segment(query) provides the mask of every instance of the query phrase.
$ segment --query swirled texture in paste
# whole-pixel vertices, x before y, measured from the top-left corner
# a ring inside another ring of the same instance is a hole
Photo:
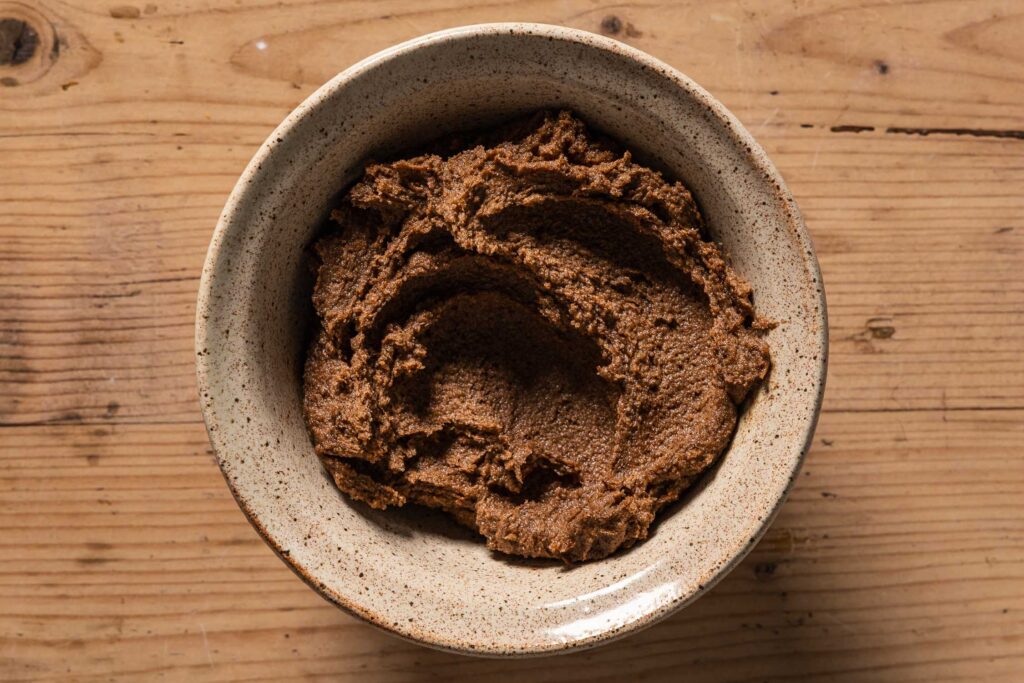
[[[489,548],[516,555],[578,561],[600,558],[645,538],[658,510],[679,496],[726,449],[737,421],[737,406],[769,370],[769,353],[751,303],[751,289],[731,269],[717,246],[703,239],[700,213],[687,188],[636,162],[615,143],[593,135],[572,113],[542,113],[473,139],[451,140],[433,153],[369,166],[332,214],[332,226],[315,244],[318,274],[313,298],[319,323],[305,366],[305,415],[319,456],[341,490],[376,508],[416,503],[442,509],[486,537]]]

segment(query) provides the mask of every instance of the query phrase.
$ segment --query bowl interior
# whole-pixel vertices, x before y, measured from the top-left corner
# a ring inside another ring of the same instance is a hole
[[[636,51],[604,38],[565,29],[522,24],[467,27],[412,41],[362,62],[330,82],[292,113],[258,153],[229,200],[215,234],[203,278],[198,309],[197,352],[201,399],[212,442],[233,493],[256,527],[288,563],[327,598],[381,626],[437,647],[494,654],[536,653],[584,646],[651,622],[700,594],[753,544],[781,502],[800,463],[815,422],[823,383],[826,335],[823,300],[817,266],[794,204],[761,150],[717,102],[678,73]],[[365,160],[418,146],[442,133],[475,127],[533,109],[570,107],[589,123],[621,140],[643,159],[682,180],[694,191],[714,239],[724,244],[738,272],[752,284],[759,313],[780,323],[768,335],[774,362],[772,374],[742,416],[732,446],[720,464],[684,502],[669,511],[648,541],[610,558],[568,569],[555,563],[519,561],[493,555],[477,540],[424,510],[375,512],[339,494],[315,457],[301,414],[301,370],[311,306],[306,250],[340,191],[358,175]]]

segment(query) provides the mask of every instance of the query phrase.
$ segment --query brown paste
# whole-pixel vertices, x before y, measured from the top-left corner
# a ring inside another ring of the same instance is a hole
[[[646,537],[657,512],[680,495],[726,448],[737,421],[737,406],[769,369],[769,354],[751,303],[751,288],[733,272],[717,246],[701,239],[702,219],[688,189],[637,163],[615,143],[591,134],[572,113],[542,113],[472,139],[450,140],[430,153],[389,163],[370,164],[333,213],[331,228],[315,244],[318,272],[313,301],[320,321],[305,365],[305,416],[319,456],[341,490],[377,509],[414,503],[442,509],[486,537],[489,548],[516,555],[578,561],[600,558]]]

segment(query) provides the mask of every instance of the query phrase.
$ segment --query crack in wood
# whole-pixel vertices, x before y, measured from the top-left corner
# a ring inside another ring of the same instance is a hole
[[[937,135],[944,135],[1014,139],[1024,140],[1024,130],[1008,129],[983,129],[961,128],[923,127],[898,127],[892,126],[885,129],[885,134],[898,134],[922,136]],[[834,133],[858,133],[875,131],[875,126],[857,125],[837,125],[831,127],[830,131]],[[813,127],[809,124],[801,124],[801,127]]]
[[[979,137],[1007,138],[1024,140],[1024,130],[1002,129],[986,129],[919,127],[888,127],[885,132],[889,134],[900,134],[926,136],[934,134]]]

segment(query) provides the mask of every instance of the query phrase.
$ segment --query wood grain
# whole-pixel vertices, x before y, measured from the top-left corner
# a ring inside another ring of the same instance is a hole
[[[534,680],[855,681],[1024,680],[1024,82],[1024,11],[1019,2],[827,0],[823,2],[621,3],[421,0],[345,1],[117,0],[0,0],[0,16],[32,24],[40,40],[30,58],[15,65],[0,55],[0,545],[0,680],[227,680],[348,679]],[[818,249],[829,299],[832,352],[828,393],[814,449],[791,500],[753,555],[704,599],[656,627],[614,645],[556,659],[497,662],[436,653],[375,631],[323,603],[280,563],[245,523],[213,462],[196,403],[192,353],[194,303],[205,246],[229,190],[257,146],[290,109],[336,71],[396,41],[455,24],[529,19],[609,33],[683,69],[730,107],[762,142],[796,194]]]

